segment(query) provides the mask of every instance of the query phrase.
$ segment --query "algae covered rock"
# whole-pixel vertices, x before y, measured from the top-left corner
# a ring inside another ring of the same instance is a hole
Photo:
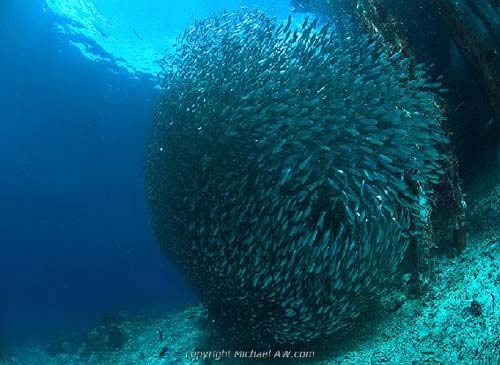
[[[225,13],[194,23],[179,38],[174,54],[165,57],[161,99],[151,127],[147,152],[146,180],[154,230],[163,250],[185,275],[208,310],[210,319],[224,333],[246,338],[293,344],[344,331],[365,308],[366,300],[377,295],[384,282],[397,268],[405,252],[410,236],[418,231],[420,216],[418,197],[413,187],[432,184],[438,181],[446,157],[441,151],[447,140],[441,128],[441,115],[434,102],[435,92],[441,85],[427,81],[422,65],[410,76],[409,62],[398,53],[390,55],[379,39],[362,36],[345,37],[336,34],[333,26],[306,19],[300,27],[294,27],[290,18],[282,24],[258,11],[242,11],[230,14]]]

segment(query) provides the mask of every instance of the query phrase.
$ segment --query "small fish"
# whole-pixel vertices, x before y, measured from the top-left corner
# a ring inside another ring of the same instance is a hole
[[[282,171],[282,172],[280,180],[278,183],[279,186],[281,186],[285,184],[288,180],[290,178],[290,174],[291,174],[292,170],[291,168],[287,168],[283,170]]]
[[[486,52],[486,54],[485,59],[488,64],[492,63],[496,58],[498,54],[497,50],[495,49],[491,49]]]
[[[163,342],[164,338],[164,335],[162,330],[160,329],[162,328],[158,328],[157,331],[157,333],[159,337],[160,342]]]
[[[302,25],[303,30],[306,26],[307,26],[309,18],[310,17],[306,16]]]
[[[159,354],[159,358],[164,358],[165,356],[168,352],[168,347],[166,346],[164,346],[161,350]]]
[[[138,33],[135,29],[132,29],[134,34],[140,41],[144,41],[144,40]]]
[[[391,61],[398,61],[401,57],[401,53],[399,52],[397,52],[393,54],[390,58]]]
[[[285,28],[284,27],[283,33],[287,33],[289,30],[291,25],[291,21],[292,19],[290,14],[287,19],[287,22]]]

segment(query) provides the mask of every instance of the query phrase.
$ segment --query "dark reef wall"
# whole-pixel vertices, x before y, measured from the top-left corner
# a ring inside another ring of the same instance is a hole
[[[291,26],[291,20],[280,25],[258,12],[240,12],[235,14],[222,14],[194,24],[179,39],[175,54],[165,59],[161,98],[151,132],[147,154],[147,186],[154,229],[162,247],[185,274],[208,309],[210,318],[222,334],[249,341],[269,341],[289,344],[312,341],[333,334],[344,334],[357,316],[365,310],[368,299],[375,298],[398,267],[413,236],[421,233],[427,219],[422,201],[428,188],[440,182],[448,157],[446,153],[448,140],[441,127],[442,114],[436,103],[436,94],[442,86],[430,80],[422,67],[384,46],[380,38],[354,34],[350,37],[339,36],[329,25],[318,27],[316,20],[305,21],[298,30]]]

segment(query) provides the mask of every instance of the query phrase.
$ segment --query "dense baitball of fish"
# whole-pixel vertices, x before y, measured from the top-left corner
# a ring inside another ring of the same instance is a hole
[[[434,92],[441,85],[427,81],[422,65],[410,72],[409,61],[399,54],[389,55],[380,40],[362,36],[338,36],[330,25],[318,26],[315,21],[306,21],[297,30],[289,22],[280,23],[256,11],[242,11],[231,14],[224,13],[196,23],[180,35],[175,53],[165,59],[161,98],[151,130],[147,154],[147,185],[154,229],[163,249],[185,274],[208,309],[211,320],[227,333],[290,344],[311,341],[323,336],[344,331],[363,310],[367,299],[375,296],[386,278],[395,271],[401,261],[411,235],[419,226],[419,206],[415,186],[427,186],[438,181],[446,157],[440,150],[447,140],[440,126],[440,114],[434,102]]]

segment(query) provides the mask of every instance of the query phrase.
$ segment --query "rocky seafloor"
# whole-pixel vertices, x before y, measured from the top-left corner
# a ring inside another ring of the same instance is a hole
[[[317,348],[304,348],[302,352],[285,348],[270,352],[227,352],[224,343],[217,343],[217,337],[212,335],[202,306],[188,308],[180,312],[168,315],[148,312],[131,315],[124,314],[106,317],[102,324],[88,333],[68,334],[51,339],[46,344],[4,349],[0,352],[0,364],[37,365],[53,364],[58,365],[82,364],[117,365],[148,364],[303,364],[324,365],[357,364],[500,364],[500,183],[490,183],[468,188],[468,222],[469,244],[460,256],[436,258],[429,276],[431,281],[422,295],[415,297],[402,290],[395,292],[382,303],[377,303],[376,314],[366,315],[348,338]],[[196,358],[196,351],[207,351],[202,356],[212,356],[207,359]]]

